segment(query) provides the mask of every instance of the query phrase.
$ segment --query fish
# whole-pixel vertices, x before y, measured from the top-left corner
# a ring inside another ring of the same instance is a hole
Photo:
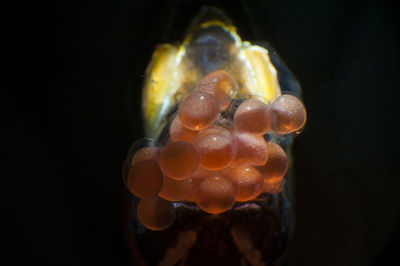
[[[196,86],[205,75],[216,70],[224,70],[230,74],[237,84],[234,97],[239,103],[244,99],[255,98],[269,104],[283,94],[290,94],[301,97],[301,89],[296,79],[274,50],[268,43],[256,44],[241,39],[233,23],[220,8],[207,6],[202,8],[189,25],[185,38],[179,43],[172,44],[168,43],[157,45],[146,71],[142,93],[142,106],[146,143],[165,143],[171,121],[176,113],[179,104]],[[209,214],[199,209],[193,202],[181,201],[172,203],[177,215],[173,223],[168,229],[157,231],[148,229],[139,222],[135,214],[139,199],[133,196],[129,199],[131,208],[127,224],[127,238],[134,265],[281,265],[284,261],[287,247],[294,224],[294,217],[292,213],[290,193],[291,173],[290,168],[284,182],[277,187],[277,193],[262,193],[255,199],[245,202],[236,202],[231,209],[216,215]],[[290,149],[293,139],[299,132],[285,135],[280,135],[270,132],[265,136],[269,140],[279,144],[290,157]],[[124,176],[129,171],[130,161],[137,146],[133,145],[124,168]]]

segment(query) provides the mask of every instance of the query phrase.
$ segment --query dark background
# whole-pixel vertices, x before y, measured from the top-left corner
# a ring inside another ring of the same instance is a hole
[[[123,233],[123,201],[125,193],[121,179],[121,168],[130,144],[142,136],[140,112],[140,89],[146,65],[156,44],[167,41],[179,41],[190,19],[202,4],[212,1],[125,1],[92,1],[16,2],[11,5],[2,5],[1,42],[3,46],[1,63],[2,179],[2,240],[6,247],[3,265],[128,265],[129,261]],[[309,117],[306,129],[294,142],[294,159],[297,227],[289,253],[289,265],[397,265],[397,245],[399,241],[400,202],[398,165],[399,82],[399,28],[395,1],[327,1],[308,0],[304,1],[247,1],[215,2],[225,9],[237,26],[244,40],[270,42],[300,81]]]

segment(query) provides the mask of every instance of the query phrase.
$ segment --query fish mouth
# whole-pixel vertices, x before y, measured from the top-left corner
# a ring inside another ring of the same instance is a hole
[[[278,204],[278,199],[276,194],[267,193],[263,193],[256,198],[252,200],[243,202],[236,202],[230,209],[225,212],[228,216],[231,212],[242,211],[247,211],[249,210],[260,211],[263,209],[271,209],[271,207],[276,208]],[[175,208],[175,209],[179,210],[180,208],[185,209],[201,212],[203,212],[196,203],[188,201],[179,201],[173,203]],[[221,215],[219,214],[207,214],[210,215]]]

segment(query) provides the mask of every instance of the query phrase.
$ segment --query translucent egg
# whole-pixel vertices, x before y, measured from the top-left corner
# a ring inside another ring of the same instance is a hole
[[[236,130],[243,132],[248,132],[254,134],[258,134],[262,135],[268,132],[270,128],[269,110],[268,106],[259,100],[249,99],[241,103],[237,109],[234,116],[234,126]]]
[[[136,214],[138,219],[142,225],[151,230],[163,230],[169,227],[173,224],[175,217],[175,211],[174,207],[172,203],[164,199],[157,197],[151,197],[153,198],[144,199],[140,200],[137,206]]]
[[[234,160],[231,165],[233,166],[246,165],[259,165],[259,166],[263,165],[267,162],[268,158],[268,149],[267,144],[263,136],[246,133],[235,132],[233,136],[235,140],[236,146],[236,155]]]
[[[163,175],[157,161],[152,159],[146,159],[142,160],[137,160],[133,165],[129,171],[126,182],[128,188],[131,193],[136,196],[143,199],[152,197],[157,195],[161,189],[163,180]]]
[[[201,182],[197,188],[196,195],[196,202],[199,207],[203,210],[207,212],[212,214],[216,214],[221,213],[231,208],[235,202],[238,193],[237,189],[229,179],[222,176],[214,176],[206,178],[203,182]]]
[[[182,123],[178,115],[173,120],[170,126],[170,136],[173,140],[178,141],[185,141],[191,143],[192,143],[196,136],[198,132],[196,131],[191,130],[185,127]]]
[[[306,110],[302,102],[296,97],[288,94],[284,94],[277,98],[270,106],[270,110],[271,128],[275,133],[280,134],[286,134],[297,131],[302,128],[305,124],[306,120]]]
[[[200,166],[199,166],[195,173],[189,178],[192,180],[193,185],[192,190],[188,197],[187,196],[186,200],[191,201],[195,201],[196,199],[196,193],[198,185],[207,178],[211,176],[215,176],[219,174],[219,171],[215,171],[206,169]]]
[[[283,190],[285,182],[285,179],[283,178],[279,178],[275,179],[264,179],[264,185],[263,192],[266,193],[279,193]]]
[[[153,159],[158,161],[160,153],[160,149],[158,148],[158,144],[153,140],[148,138],[144,138],[135,141],[129,148],[128,155],[124,163],[122,170],[122,174],[123,180],[127,187],[127,180],[129,172],[135,162],[140,160],[147,159]]]
[[[212,170],[216,170],[221,169],[228,166],[233,161],[235,154],[235,143],[233,137],[228,130],[221,127],[213,126],[202,131],[195,139],[194,144],[199,151],[200,155],[200,165],[204,168]]]
[[[195,130],[196,131],[201,130],[209,126],[216,120],[219,113],[219,105],[217,99],[212,95],[208,93],[201,91],[195,91],[183,99],[179,107],[179,117],[185,127],[191,130]]]
[[[262,166],[258,166],[257,168],[264,178],[270,180],[274,179],[281,180],[285,175],[288,169],[289,163],[288,158],[284,150],[277,144],[272,141],[268,141],[267,146],[269,154],[268,160],[266,164]]]
[[[163,198],[170,201],[180,201],[184,200],[189,197],[189,194],[192,193],[193,189],[193,182],[191,178],[189,178],[182,180],[176,180],[168,177],[164,175],[163,183],[162,188],[158,195],[162,198]]]
[[[220,109],[222,110],[226,109],[229,105],[231,100],[237,91],[237,86],[233,80],[227,72],[223,70],[217,70],[208,74],[202,79],[198,85],[195,90],[203,91],[209,93],[213,95],[217,98],[219,105]]]
[[[217,171],[206,169],[200,166],[199,166],[195,173],[191,176],[193,183],[197,185],[198,184],[204,180],[206,178],[213,175],[217,175],[219,172]]]
[[[146,147],[139,149],[134,155],[131,163],[132,167],[136,162],[143,160],[146,160],[153,159],[157,161],[158,161],[160,154],[160,150],[158,147],[154,146],[150,147]]]
[[[239,166],[237,167],[231,167],[229,173],[229,177],[238,188],[239,194],[236,200],[239,201],[246,201],[251,200],[255,198],[263,191],[264,185],[264,179],[260,173],[253,167],[249,166]]]
[[[160,165],[162,172],[170,178],[178,180],[182,180],[191,176],[195,172],[198,167],[199,163],[199,155],[195,147],[191,144],[187,142],[178,141],[174,141],[167,144],[162,151],[160,157]]]

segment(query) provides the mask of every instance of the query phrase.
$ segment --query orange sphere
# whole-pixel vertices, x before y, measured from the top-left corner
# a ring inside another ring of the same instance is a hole
[[[288,157],[283,149],[277,144],[271,141],[270,140],[267,144],[269,155],[268,161],[265,165],[257,167],[257,168],[264,178],[269,180],[276,179],[281,180],[285,175],[288,169],[289,163]]]
[[[195,173],[193,174],[191,178],[194,184],[196,185],[200,183],[206,178],[216,174],[220,172],[219,171],[215,171],[203,168],[204,167],[199,166]]]
[[[222,176],[213,176],[207,178],[202,182],[201,182],[197,188],[196,195],[196,202],[199,207],[203,210],[207,212],[212,214],[216,214],[221,213],[231,208],[235,202],[238,193],[237,189],[232,183],[229,179]]]
[[[263,135],[269,131],[270,127],[269,109],[267,105],[262,102],[258,100],[254,100],[250,99],[251,100],[246,100],[240,104],[235,113],[234,118],[234,126],[236,130],[243,132],[248,132],[254,134],[258,134]]]
[[[222,110],[226,109],[229,105],[231,100],[237,91],[237,86],[233,80],[227,72],[223,70],[216,70],[208,74],[202,79],[198,85],[195,90],[203,91],[209,93],[213,95],[217,98],[219,105],[220,109]]]
[[[142,200],[138,203],[136,213],[138,219],[142,225],[151,230],[163,230],[171,226],[174,221],[175,217],[175,211],[174,207],[172,203],[166,200],[162,199],[158,197],[153,197],[151,198]]]
[[[195,91],[183,99],[179,107],[179,117],[185,127],[191,130],[195,130],[196,131],[204,129],[212,124],[216,120],[219,113],[219,107],[217,99],[212,95],[205,92],[199,91]]]
[[[196,149],[192,144],[185,142],[179,141],[175,141],[167,144],[162,151],[160,157],[160,166],[163,173],[169,177],[173,179],[180,180],[190,177],[194,173],[198,167],[199,163],[199,155]]]
[[[196,136],[198,132],[188,129],[184,126],[179,118],[179,116],[176,116],[172,122],[170,128],[170,135],[173,140],[178,141],[185,141],[191,143],[192,143]]]
[[[163,180],[163,176],[157,161],[151,159],[149,160],[140,160],[134,163],[128,174],[127,180],[127,186],[130,192],[134,195],[138,197],[143,199],[152,197],[157,195],[161,189]]]
[[[193,187],[193,182],[191,178],[189,178],[182,180],[178,180],[172,179],[164,175],[163,184],[162,188],[158,195],[162,198],[163,198],[170,201],[180,201],[184,200],[189,197],[189,194],[192,193]]]
[[[238,188],[240,193],[236,199],[238,201],[246,201],[251,200],[255,198],[263,191],[264,185],[264,179],[260,173],[254,168],[250,166],[237,166],[239,167],[234,167],[230,169],[229,173],[229,177]]]
[[[285,180],[286,179],[283,178],[279,179],[264,179],[264,185],[263,192],[266,193],[274,193],[274,194],[282,192],[283,188],[284,188]]]
[[[150,159],[158,160],[160,155],[160,151],[158,147],[146,147],[139,149],[134,155],[131,163],[132,167],[136,162],[143,160]]]
[[[268,149],[267,144],[263,136],[237,132],[233,134],[236,144],[236,156],[234,160],[231,165],[233,166],[246,165],[263,165],[267,162],[268,158]]]
[[[279,97],[271,104],[270,109],[271,127],[274,132],[278,134],[287,134],[296,131],[300,129],[305,125],[306,119],[306,110],[302,102],[296,97],[292,95],[286,94]]]
[[[215,127],[211,127],[201,132],[194,141],[194,145],[198,148],[200,155],[200,165],[206,169],[215,170],[221,169],[228,166],[233,160],[235,155],[235,143],[233,138],[229,131],[221,127]]]
[[[211,176],[214,176],[219,174],[219,171],[215,171],[206,169],[200,166],[199,166],[195,173],[190,177],[193,183],[192,191],[189,195],[186,200],[191,201],[195,201],[196,197],[196,193],[198,185],[207,178]]]
[[[196,201],[196,197],[195,195],[197,188],[194,186],[192,191],[185,200],[185,201],[194,202]]]

